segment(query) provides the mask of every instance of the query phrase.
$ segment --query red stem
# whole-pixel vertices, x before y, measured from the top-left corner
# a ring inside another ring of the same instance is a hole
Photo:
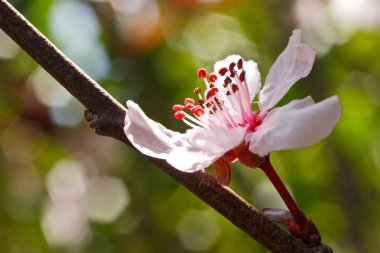
[[[268,157],[266,161],[260,167],[272,183],[283,200],[297,223],[302,227],[303,227],[303,225],[307,223],[307,219],[303,213],[298,207],[293,198],[290,194],[289,192],[280,178],[270,162]]]

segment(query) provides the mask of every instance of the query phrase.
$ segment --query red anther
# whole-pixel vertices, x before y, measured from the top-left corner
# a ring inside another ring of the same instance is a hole
[[[231,92],[229,91],[228,90],[226,94],[227,96],[231,95]]]
[[[173,105],[172,109],[175,111],[180,111],[184,109],[185,107],[183,105],[177,104],[175,105]]]
[[[236,65],[236,63],[235,62],[231,62],[229,66],[229,70],[232,74],[234,72],[234,68]]]
[[[212,91],[215,93],[219,92],[218,88],[214,87],[213,86]]]
[[[218,72],[221,76],[224,76],[228,71],[229,70],[225,67],[221,68]]]
[[[209,87],[212,88],[216,87],[215,86],[215,84],[214,83],[210,83]]]
[[[225,84],[230,84],[232,82],[231,78],[227,76],[224,81]]]
[[[242,71],[239,76],[239,80],[242,82],[245,81],[245,76],[246,72],[244,71]]]
[[[177,120],[181,120],[185,118],[185,113],[182,111],[178,111],[174,113],[174,118],[179,119]]]
[[[214,87],[214,88],[209,89],[206,94],[206,100],[207,100],[212,97],[215,96],[218,91],[218,89]]]
[[[200,105],[203,105],[204,104],[204,100],[202,99],[200,99],[198,100]]]
[[[231,72],[230,77],[233,78],[235,77],[235,72]]]
[[[201,88],[197,87],[198,88],[195,88],[193,92],[198,95],[199,94],[201,93]]]
[[[211,97],[215,96],[215,93],[211,90],[209,90],[206,95],[206,98],[207,100]]]
[[[239,70],[242,69],[243,65],[243,60],[240,58],[237,63],[237,66]]]
[[[213,105],[209,102],[207,102],[206,105],[207,108],[211,107]]]
[[[202,107],[198,105],[196,106],[192,109],[192,111],[194,114],[195,115],[199,117],[200,116],[204,114],[204,111]]]
[[[190,110],[192,110],[194,108],[194,104],[190,103],[189,103],[185,105],[186,108]]]
[[[209,76],[210,83],[211,82],[215,82],[217,79],[217,75],[215,73],[211,73]]]
[[[184,101],[185,106],[186,105],[189,104],[193,104],[196,102],[194,100],[190,98],[186,98]]]
[[[226,83],[224,83],[223,86],[225,88],[229,85]]]
[[[203,68],[201,68],[199,69],[197,75],[198,73],[198,78],[202,79],[206,78],[207,74],[206,70]]]
[[[232,84],[232,90],[234,94],[238,89],[238,86],[236,84]]]

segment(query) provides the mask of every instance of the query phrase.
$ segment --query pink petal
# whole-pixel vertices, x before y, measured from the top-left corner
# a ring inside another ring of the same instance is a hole
[[[260,89],[261,85],[261,78],[257,63],[251,60],[247,61],[243,61],[243,67],[246,72],[246,79],[250,97],[250,101],[252,101],[257,94]],[[244,59],[239,55],[231,55],[229,56],[228,56],[224,59],[220,61],[217,61],[214,66],[214,72],[217,73],[221,68],[225,67],[229,67],[230,63],[235,62],[236,64],[239,59]],[[220,78],[220,81],[223,81],[225,79]]]
[[[124,130],[126,135],[133,145],[141,152],[146,155],[157,158],[164,159],[171,165],[179,170],[186,172],[192,172],[206,168],[210,165],[225,153],[240,144],[244,140],[245,128],[228,129],[224,128],[206,129],[200,128],[187,130],[185,134],[183,134],[169,130],[160,124],[149,119],[140,108],[138,105],[131,101],[127,101],[128,110],[126,117]]]
[[[333,96],[318,103],[314,104],[309,96],[306,99],[293,101],[282,107],[274,109],[269,113],[262,124],[253,133],[247,134],[245,140],[250,143],[249,150],[254,153],[260,156],[264,156],[272,151],[290,149],[300,148],[312,145],[327,137],[332,131],[338,122],[341,116],[341,107],[340,102],[337,96]]]
[[[290,89],[293,84],[310,73],[315,57],[315,53],[308,45],[301,42],[301,30],[295,30],[289,40],[289,42],[285,50],[280,55],[272,66],[266,79],[265,84],[259,95],[259,106],[262,111],[273,108],[286,93]]]

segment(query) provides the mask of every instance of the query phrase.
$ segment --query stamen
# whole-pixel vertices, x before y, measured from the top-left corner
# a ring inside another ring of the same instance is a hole
[[[185,106],[187,109],[191,110],[195,107],[194,104],[190,103],[186,104]]]
[[[226,124],[228,128],[232,128],[235,125],[236,127],[236,124],[234,124],[230,120],[229,121],[230,115],[227,113],[228,114],[224,113],[223,114],[223,109],[222,109],[219,104],[218,107],[222,110],[218,110],[215,115],[219,120],[222,124]]]
[[[243,61],[242,58],[240,58],[237,63],[237,66],[239,70],[242,69],[243,65]]]
[[[218,108],[222,111],[224,110],[223,107],[222,101],[221,103],[220,100],[216,97],[215,96],[214,100]]]
[[[200,120],[184,112],[184,114],[186,118],[186,119],[190,120],[196,124],[204,128],[210,128]]]
[[[188,104],[193,104],[196,102],[194,100],[190,98],[186,98],[184,101],[185,106]]]
[[[244,82],[245,80],[245,76],[246,72],[244,71],[242,71],[239,76],[239,78],[240,82]]]
[[[184,109],[185,107],[183,105],[177,104],[175,105],[173,105],[172,109],[175,111],[180,111]]]
[[[238,89],[239,89],[237,85],[234,83],[232,85],[232,90],[234,94]]]
[[[214,87],[210,89],[209,89],[206,95],[206,100],[208,100],[212,97],[213,97],[219,92],[218,88]]]
[[[237,89],[233,92],[235,93],[237,91],[238,96],[239,106],[241,109],[241,115],[244,121],[243,124],[247,122],[251,119],[251,111],[250,106],[249,93],[245,78],[245,71],[243,70],[240,74],[239,76],[235,70],[234,74],[235,72],[235,79],[236,83],[240,86],[235,85]]]
[[[220,126],[224,126],[231,128],[241,125],[245,125],[249,121],[252,116],[248,114],[247,110],[250,109],[250,101],[246,102],[249,98],[248,89],[246,81],[246,73],[243,67],[243,59],[239,58],[237,62],[231,62],[221,69],[216,73],[213,72],[207,76],[207,72],[205,68],[200,68],[197,73],[198,78],[203,79],[207,89],[203,93],[200,87],[196,87],[193,92],[198,96],[198,104],[195,104],[195,100],[191,98],[186,98],[183,105],[178,104],[173,105],[174,115],[176,119],[181,120],[191,127],[196,128],[212,128]],[[192,112],[193,115],[183,111],[185,108]],[[215,82],[222,77],[220,86]]]
[[[224,81],[225,84],[230,84],[232,82],[231,78],[227,76]]]
[[[240,74],[238,75],[236,71],[235,74],[239,76],[237,77],[239,78],[235,77],[236,82],[238,83],[240,88],[238,93],[239,93],[240,98],[243,109],[244,107],[244,111],[243,115],[250,120],[252,118],[251,115],[250,110],[251,112],[251,103],[249,97],[249,91],[248,86],[246,80],[246,73],[242,65],[242,70]]]
[[[204,68],[200,68],[202,69],[199,69],[197,75],[198,73],[198,78],[201,79],[203,79],[206,87],[209,87],[209,84],[207,78],[206,79],[207,74],[206,70]]]
[[[207,74],[206,70],[203,68],[201,68],[199,69],[197,75],[198,73],[198,78],[201,79],[202,79],[206,78]]]
[[[195,88],[193,92],[198,95],[199,94],[201,93],[201,89],[202,88],[199,87]]]
[[[229,70],[225,67],[223,68],[222,68],[217,72],[222,76],[224,76],[228,71]]]
[[[212,83],[216,81],[217,79],[217,75],[215,73],[211,73],[209,76],[210,83],[211,81]]]
[[[198,117],[199,117],[204,114],[204,112],[203,108],[199,105],[195,106],[192,110],[192,111],[194,114],[195,115]]]
[[[196,125],[189,121],[185,119],[183,119],[183,122],[187,124],[189,126],[193,128],[202,128],[200,126]]]
[[[234,67],[236,66],[236,63],[232,62],[231,62],[229,66],[229,70],[231,73],[231,75],[234,71]]]
[[[178,111],[174,113],[174,118],[176,118],[178,120],[183,120],[185,117],[185,113],[182,111]]]
[[[224,111],[231,115],[230,116],[231,120],[235,123],[233,124],[238,125],[235,121],[235,120],[239,121],[239,122],[243,120],[244,116],[242,113],[243,112],[240,100],[240,96],[236,96],[234,92],[232,91],[232,87],[230,86],[229,85],[226,89],[227,91],[225,95],[226,97],[226,99],[225,101],[229,103],[230,109]],[[227,96],[228,97],[230,98],[227,99]]]
[[[194,90],[194,93],[198,95],[199,100],[199,104],[201,104],[200,100],[201,101],[203,101],[203,98],[201,94],[201,90],[202,89],[198,88]],[[200,90],[197,90],[198,89]]]

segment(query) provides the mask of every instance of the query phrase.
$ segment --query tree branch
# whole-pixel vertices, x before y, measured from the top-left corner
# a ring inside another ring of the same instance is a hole
[[[88,121],[98,134],[112,137],[121,141],[133,148],[123,132],[124,120],[126,109],[85,73],[62,53],[15,9],[6,0],[0,0],[0,27],[39,64],[88,109],[85,114]],[[175,169],[162,160],[146,157],[158,166],[162,170],[196,195],[264,246],[273,252],[282,253],[295,253],[330,252],[328,247],[321,246],[317,249],[312,249],[267,218],[256,209],[229,189],[218,184],[214,178],[206,172],[185,173]]]

